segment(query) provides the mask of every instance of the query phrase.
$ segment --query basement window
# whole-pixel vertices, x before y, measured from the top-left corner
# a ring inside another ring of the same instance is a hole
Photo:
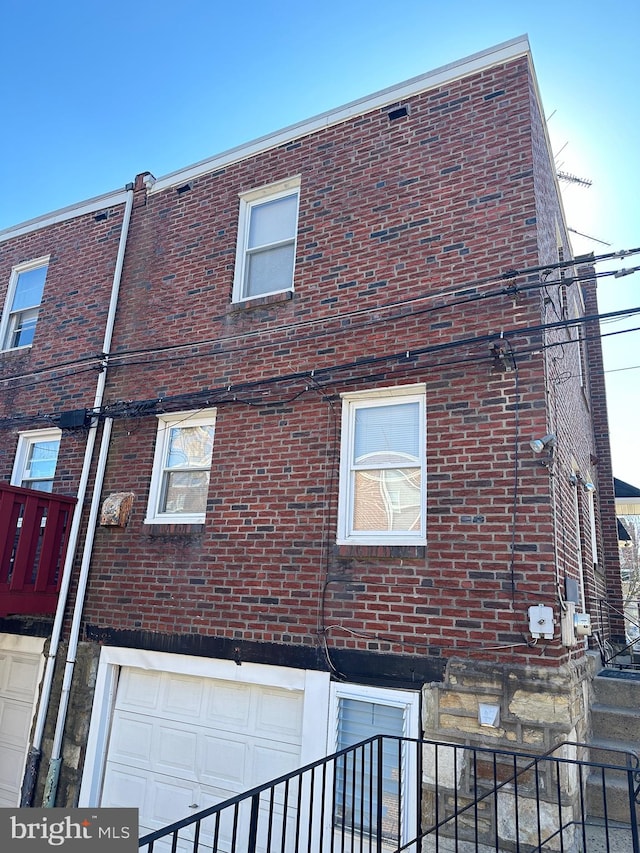
[[[345,758],[337,762],[335,784],[335,818],[337,826],[351,827],[358,837],[367,836],[374,828],[377,815],[382,812],[382,838],[397,847],[399,828],[402,841],[407,842],[410,828],[416,826],[415,798],[405,796],[406,779],[415,778],[415,750],[406,747],[399,738],[418,738],[419,693],[347,684],[333,686],[331,701],[331,716],[334,728],[334,742],[329,741],[329,750],[341,751],[376,736],[383,736],[379,744],[346,753]],[[383,765],[378,766],[378,745],[382,748]],[[383,799],[378,802],[379,792]]]

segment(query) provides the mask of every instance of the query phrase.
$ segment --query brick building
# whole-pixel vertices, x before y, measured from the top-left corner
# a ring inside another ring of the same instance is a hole
[[[155,827],[377,731],[546,749],[561,739],[584,739],[589,729],[587,640],[561,625],[574,610],[589,613],[601,637],[617,639],[619,625],[599,622],[598,600],[621,600],[600,343],[583,318],[597,313],[594,268],[574,265],[527,40],[520,38],[156,180],[147,172],[98,215],[76,212],[5,234],[1,248],[5,282],[16,265],[50,253],[75,272],[78,296],[48,273],[33,343],[0,353],[2,377],[19,375],[18,388],[2,383],[1,476],[8,482],[22,432],[65,423],[52,492],[76,495],[87,434],[97,437],[68,595],[55,620],[8,611],[0,624],[7,649],[20,637],[62,635],[55,675],[45,709],[34,684],[31,699],[47,727],[29,773],[34,804],[47,784],[49,804],[140,805],[142,827]],[[127,235],[112,339],[105,348],[99,339],[105,328],[123,216]],[[67,297],[86,322],[73,352],[52,345],[66,336]],[[60,379],[29,389],[36,357]],[[494,727],[479,726],[479,702],[499,710]],[[97,366],[105,388],[94,403]],[[95,305],[95,326],[83,314]]]
[[[131,189],[99,197],[0,233],[0,275],[3,285],[0,327],[0,533],[2,561],[0,574],[0,806],[15,806],[25,770],[25,747],[31,743],[41,750],[47,705],[39,702],[41,688],[46,696],[63,628],[63,606],[56,615],[58,600],[64,605],[65,592],[76,580],[72,557],[85,539],[83,509],[93,471],[92,456],[99,425],[85,413],[103,402],[105,376],[103,354],[108,348],[124,251],[124,241],[133,193]]]

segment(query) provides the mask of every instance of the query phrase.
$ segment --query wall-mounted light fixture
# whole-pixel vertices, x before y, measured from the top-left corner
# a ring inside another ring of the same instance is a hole
[[[551,433],[539,439],[534,439],[529,442],[531,448],[536,454],[540,454],[546,449],[550,450],[555,446],[556,440],[555,434]]]
[[[595,492],[596,488],[593,482],[585,480],[583,476],[579,473],[572,473],[569,477],[569,481],[572,485],[577,486],[579,482],[585,492],[590,493]]]

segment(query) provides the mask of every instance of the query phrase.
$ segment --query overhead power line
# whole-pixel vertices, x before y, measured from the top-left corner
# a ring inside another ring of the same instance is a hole
[[[262,379],[143,400],[129,400],[107,404],[92,414],[99,416],[134,419],[183,408],[197,409],[233,403],[255,406],[275,406],[289,404],[310,390],[320,392],[337,381],[331,374],[391,361],[402,367],[403,375],[425,371],[425,362],[418,363],[419,358],[464,346],[476,350],[476,354],[437,361],[437,367],[442,370],[485,362],[494,363],[495,359],[487,343],[505,341],[518,364],[542,351],[579,343],[578,338],[567,341],[536,342],[513,351],[509,339],[521,334],[565,326],[575,327],[577,320],[566,321],[454,341],[447,344],[428,347],[340,364],[329,367],[273,376]],[[265,393],[274,386],[286,386],[301,381],[306,382],[305,387],[275,401],[239,396],[248,393]],[[56,423],[56,414],[40,412],[34,415],[17,415],[0,419],[0,427],[19,424],[44,421]],[[387,377],[392,370],[388,369],[376,376],[370,372],[349,375],[348,382],[369,381]],[[636,327],[602,334],[586,334],[582,341],[598,339],[640,330]],[[599,317],[609,318],[618,312],[611,312],[606,315],[594,315],[583,318],[580,322],[592,322]],[[640,307],[631,311],[640,314]]]
[[[409,314],[399,314],[394,317],[382,317],[375,320],[367,319],[365,324],[368,328],[376,323],[386,323],[406,317],[442,311],[477,301],[506,295],[513,296],[535,289],[547,287],[551,281],[538,279],[518,286],[514,282],[517,278],[536,273],[549,273],[556,270],[613,259],[619,259],[640,253],[640,248],[606,253],[596,256],[592,253],[552,264],[507,271],[435,293],[423,293],[406,300],[399,300],[336,315],[324,316],[263,330],[254,330],[239,334],[186,342],[158,347],[84,357],[76,362],[67,362],[28,373],[4,377],[0,382],[20,381],[24,383],[26,377],[54,373],[64,366],[87,365],[83,370],[67,373],[62,376],[72,376],[84,371],[102,369],[105,359],[112,366],[132,366],[150,363],[146,361],[130,361],[137,356],[167,354],[186,349],[192,350],[189,355],[165,359],[173,362],[202,357],[203,352],[193,350],[210,345],[216,345],[215,356],[236,351],[239,347],[220,350],[221,342],[242,342],[242,350],[245,354],[252,347],[263,348],[266,344],[247,345],[247,339],[268,334],[268,346],[276,345],[273,336],[275,332],[290,332],[294,330],[311,327],[321,323],[329,324],[330,328],[323,329],[298,340],[307,340],[340,332],[354,332],[359,327],[352,325],[345,329],[335,329],[335,325],[346,320],[368,315],[373,311],[378,314],[392,308],[406,308],[418,302],[447,295],[455,297],[447,302],[421,308]],[[622,270],[617,273],[610,271],[566,277],[560,282],[565,285],[596,277],[627,275],[640,269],[636,267],[630,270]],[[500,281],[509,281],[508,285],[492,291],[477,293],[474,287]],[[210,318],[212,323],[227,317],[222,316]]]

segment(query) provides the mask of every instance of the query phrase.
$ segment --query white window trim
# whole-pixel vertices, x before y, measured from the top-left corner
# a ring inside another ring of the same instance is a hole
[[[420,737],[420,692],[409,691],[333,682],[331,686],[329,717],[329,726],[327,742],[327,755],[337,751],[339,701],[343,698],[396,707],[404,708],[404,730],[401,737],[416,740]],[[405,808],[402,818],[402,838],[404,844],[408,841],[409,827],[415,827],[417,818],[415,796],[404,797]],[[417,774],[416,750],[410,748],[405,752],[403,775],[408,784]]]
[[[581,503],[578,491],[581,487],[580,483],[582,478],[579,471],[576,461],[572,459],[572,475],[575,480],[572,499],[575,524],[576,546],[576,558],[579,582],[580,602],[581,611],[586,613],[584,570],[584,559],[582,543],[583,525],[583,520],[581,516]]]
[[[19,433],[18,442],[10,483],[15,486],[21,486],[25,476],[25,471],[30,449],[33,444],[46,441],[60,440],[63,432],[57,428],[32,430]]]
[[[232,299],[233,303],[246,302],[279,293],[285,293],[294,291],[295,260],[297,245],[297,238],[301,179],[299,175],[283,181],[275,183],[245,192],[239,195],[240,202],[234,278]],[[294,263],[291,274],[291,283],[289,287],[254,296],[244,295],[244,286],[246,251],[252,207],[257,203],[284,197],[295,193],[297,198],[296,221],[296,232],[293,239],[294,255]]]
[[[342,419],[337,544],[354,545],[426,545],[426,384],[418,384],[347,393],[342,395]],[[419,445],[423,450],[420,461],[421,473],[421,499],[422,509],[420,530],[414,533],[386,531],[376,532],[366,531],[361,533],[350,531],[352,497],[350,469],[354,436],[354,413],[358,407],[351,404],[387,401],[391,403],[394,398],[406,398],[406,402],[418,402],[420,406],[420,428]]]
[[[216,409],[199,410],[158,415],[158,422],[152,472],[145,524],[202,524],[205,520],[206,512],[198,513],[163,513],[158,511],[161,494],[164,464],[168,447],[168,440],[171,427],[176,426],[187,427],[209,425],[214,427],[215,435]]]
[[[13,312],[11,310],[17,286],[18,279],[20,274],[35,269],[49,265],[50,255],[48,255],[19,264],[13,267],[11,274],[3,311],[0,321],[0,351],[10,351],[20,349],[29,349],[33,344],[29,344],[18,347],[9,347],[5,346],[11,316]],[[40,308],[42,302],[36,307]]]
[[[596,491],[589,491],[587,494],[590,529],[591,541],[592,560],[594,567],[598,568],[598,544],[597,529],[595,507],[595,501]]]

